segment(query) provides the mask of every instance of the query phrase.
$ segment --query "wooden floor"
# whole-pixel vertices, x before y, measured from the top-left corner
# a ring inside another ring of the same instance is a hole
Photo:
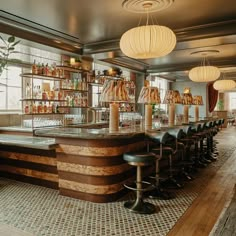
[[[236,195],[236,184],[235,186],[234,195],[232,201],[226,209],[222,216],[221,216],[216,228],[213,230],[212,235],[213,236],[235,236],[236,234]]]
[[[227,202],[232,198],[235,184],[236,184],[236,150],[232,156],[228,159],[212,178],[196,200],[194,201],[192,205],[185,213],[176,224],[169,233],[168,236],[208,236],[210,233],[222,211]],[[224,142],[226,146],[228,142],[234,142],[234,145],[236,145],[236,129],[232,127],[228,129],[222,131],[220,142]],[[229,133],[231,137],[227,137]]]

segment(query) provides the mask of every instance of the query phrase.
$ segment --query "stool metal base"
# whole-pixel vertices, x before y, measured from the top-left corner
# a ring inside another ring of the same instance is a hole
[[[129,201],[124,203],[124,207],[128,209],[129,211],[140,214],[151,214],[158,211],[159,209],[159,208],[152,204],[147,202],[145,202],[141,199],[137,199],[133,201]]]
[[[148,196],[153,199],[157,199],[166,200],[173,199],[175,198],[174,194],[163,190],[158,187],[156,187],[156,188],[148,193]]]
[[[162,182],[162,186],[165,188],[170,189],[178,189],[183,188],[183,184],[177,181],[175,178],[171,177],[166,180]]]

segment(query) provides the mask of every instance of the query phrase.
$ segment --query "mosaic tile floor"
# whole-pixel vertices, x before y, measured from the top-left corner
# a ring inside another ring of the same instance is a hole
[[[0,177],[0,231],[1,229],[1,224],[10,226],[25,232],[35,236],[111,236],[128,235],[143,236],[166,235],[204,187],[208,181],[201,171],[193,182],[187,183],[184,189],[176,191],[176,198],[171,200],[165,200],[147,199],[147,201],[159,206],[162,210],[157,213],[150,215],[140,215],[131,213],[123,207],[124,201],[102,204],[92,203],[58,195],[58,191],[51,189],[6,179]],[[216,171],[235,150],[232,146],[226,146],[219,145],[221,159],[213,163],[206,169]],[[127,198],[132,198],[134,194],[130,194]]]

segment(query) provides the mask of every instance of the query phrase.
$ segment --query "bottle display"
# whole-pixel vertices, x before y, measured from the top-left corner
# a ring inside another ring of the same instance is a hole
[[[44,117],[53,117],[49,119],[52,120],[54,116],[58,116],[63,124],[65,119],[65,115],[76,114],[80,114],[84,116],[83,121],[89,120],[87,119],[88,114],[87,109],[92,102],[90,99],[96,97],[98,103],[94,106],[97,108],[102,108],[109,104],[100,103],[99,99],[103,85],[107,78],[107,76],[99,74],[96,77],[95,72],[91,72],[81,69],[71,68],[68,66],[57,66],[54,64],[40,62],[40,63],[34,60],[31,73],[21,75],[26,78],[24,85],[25,90],[23,94],[22,105],[22,111],[25,117],[30,117],[26,115],[32,115],[32,120],[40,120],[47,119]],[[135,112],[135,83],[132,81],[127,81],[124,79],[125,86],[131,99],[127,102],[120,104],[120,111],[127,112]],[[41,128],[44,124],[39,122]]]

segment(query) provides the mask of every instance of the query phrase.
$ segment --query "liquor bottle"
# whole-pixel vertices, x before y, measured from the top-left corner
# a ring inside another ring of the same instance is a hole
[[[44,75],[45,75],[45,68],[44,63],[42,63],[41,70],[41,74]]]
[[[48,108],[46,104],[46,103],[45,101],[43,108],[43,112],[46,113],[48,112]]]
[[[29,83],[27,83],[26,88],[26,99],[31,99],[32,98],[31,91],[31,85],[30,87]]]
[[[78,78],[74,79],[74,89],[77,90],[78,90]]]
[[[71,101],[71,106],[74,107],[75,105],[75,101],[74,96],[72,96]]]
[[[30,102],[29,109],[29,114],[32,114],[32,108],[33,110],[32,105]]]
[[[87,85],[86,87],[87,83],[86,85],[86,79],[84,77],[82,80],[82,90],[85,91],[87,90]]]
[[[37,108],[37,112],[40,113],[44,112],[43,111],[42,107],[42,103],[40,102]]]
[[[52,113],[55,113],[55,105],[56,104],[52,103],[52,107],[51,110],[52,108]]]
[[[42,93],[42,98],[43,100],[47,100],[48,98],[46,91],[44,90]]]
[[[37,113],[37,107],[35,103],[35,101],[33,104],[32,113]]]
[[[50,92],[50,98],[52,101],[55,97],[54,87]]]
[[[42,99],[42,94],[41,87],[39,85],[37,88],[37,97],[38,99]]]
[[[44,74],[48,76],[49,74],[49,70],[48,63],[47,63],[44,69]]]
[[[60,113],[59,110],[59,105],[57,103],[56,108],[56,112],[54,113]]]
[[[38,74],[38,70],[35,60],[34,61],[34,62],[32,66],[32,74]]]
[[[39,74],[40,75],[42,71],[42,69],[40,63],[38,63],[37,68],[37,74]]]
[[[27,103],[26,104],[24,108],[24,112],[25,114],[29,114],[29,107]]]
[[[36,84],[33,88],[33,97],[34,99],[38,97],[37,85],[36,87]]]
[[[82,79],[80,78],[78,78],[78,90],[82,90]]]
[[[52,106],[49,101],[48,112],[49,113],[53,113]]]

